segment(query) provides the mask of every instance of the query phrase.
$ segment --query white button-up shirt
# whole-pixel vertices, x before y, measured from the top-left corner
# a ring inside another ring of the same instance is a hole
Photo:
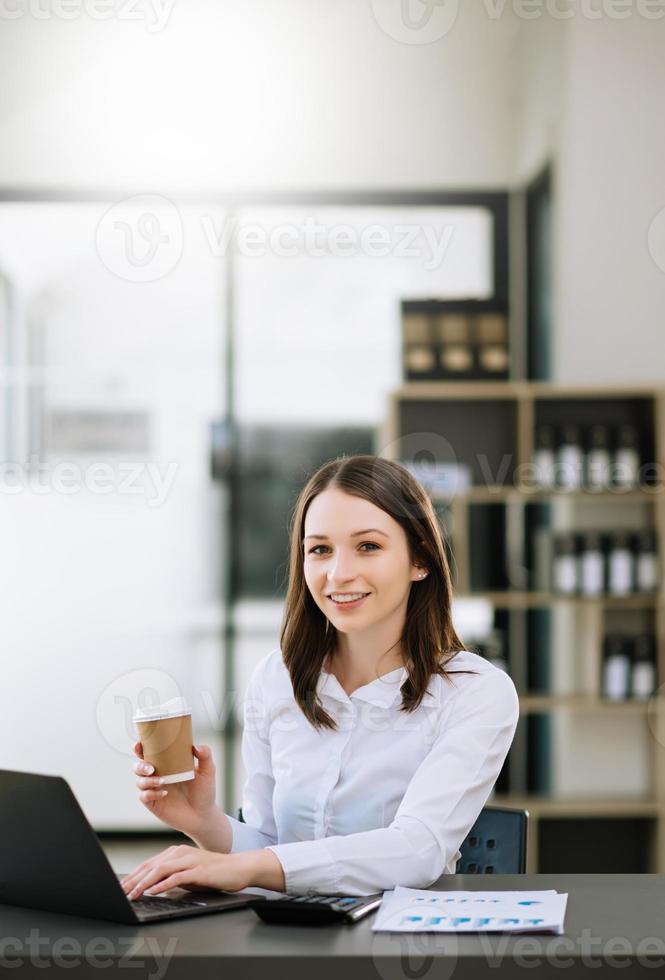
[[[411,714],[399,710],[406,671],[402,666],[347,694],[333,674],[322,671],[316,688],[324,708],[337,721],[337,730],[313,728],[297,704],[280,650],[274,650],[254,669],[244,703],[243,760],[247,775],[242,799],[243,823],[229,816],[233,832],[232,852],[268,847],[276,854],[285,872],[286,892],[365,895],[399,886],[428,887],[444,873],[454,873],[461,845],[491,793],[515,733],[518,717],[518,698],[511,677],[480,656],[461,650],[448,665],[450,680],[432,676],[422,703]],[[470,669],[477,674],[458,673]]]

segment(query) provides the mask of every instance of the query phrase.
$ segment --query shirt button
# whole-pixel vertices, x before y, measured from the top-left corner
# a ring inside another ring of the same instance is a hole
[[[338,713],[338,721],[339,725],[342,730],[348,730],[351,726],[353,722],[354,715],[353,711],[347,710],[343,710]]]

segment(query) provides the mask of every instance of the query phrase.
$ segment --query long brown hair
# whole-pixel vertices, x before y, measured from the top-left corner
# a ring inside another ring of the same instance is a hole
[[[431,676],[449,676],[444,666],[463,646],[453,627],[451,614],[452,592],[450,573],[441,530],[429,496],[419,482],[401,464],[371,455],[356,455],[328,461],[313,474],[299,495],[291,521],[289,578],[280,638],[283,660],[289,672],[296,701],[314,728],[336,728],[336,723],[324,709],[317,695],[316,687],[325,658],[335,647],[336,631],[314,601],[305,580],[303,539],[306,514],[313,499],[324,490],[333,487],[371,502],[398,522],[406,534],[411,561],[428,569],[428,575],[410,592],[401,643],[408,656],[405,665],[408,675],[401,687],[402,701],[400,710],[411,712],[421,704]]]

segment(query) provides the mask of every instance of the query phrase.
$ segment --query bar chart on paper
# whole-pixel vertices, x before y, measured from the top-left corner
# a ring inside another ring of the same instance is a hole
[[[562,933],[568,895],[551,890],[529,892],[521,891],[457,891],[441,892],[413,889],[397,886],[394,891],[385,892],[383,901],[373,925],[373,931],[411,932],[531,932]]]

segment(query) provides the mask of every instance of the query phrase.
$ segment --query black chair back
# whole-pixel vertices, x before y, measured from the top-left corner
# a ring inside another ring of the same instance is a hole
[[[482,810],[467,837],[460,847],[461,856],[456,867],[456,873],[473,874],[523,874],[526,870],[526,850],[528,811],[488,806]],[[239,821],[244,822],[241,808],[238,812]]]
[[[526,870],[526,851],[528,811],[498,807],[487,806],[480,813],[473,827],[460,847],[461,856],[456,867],[456,874],[523,874]]]

